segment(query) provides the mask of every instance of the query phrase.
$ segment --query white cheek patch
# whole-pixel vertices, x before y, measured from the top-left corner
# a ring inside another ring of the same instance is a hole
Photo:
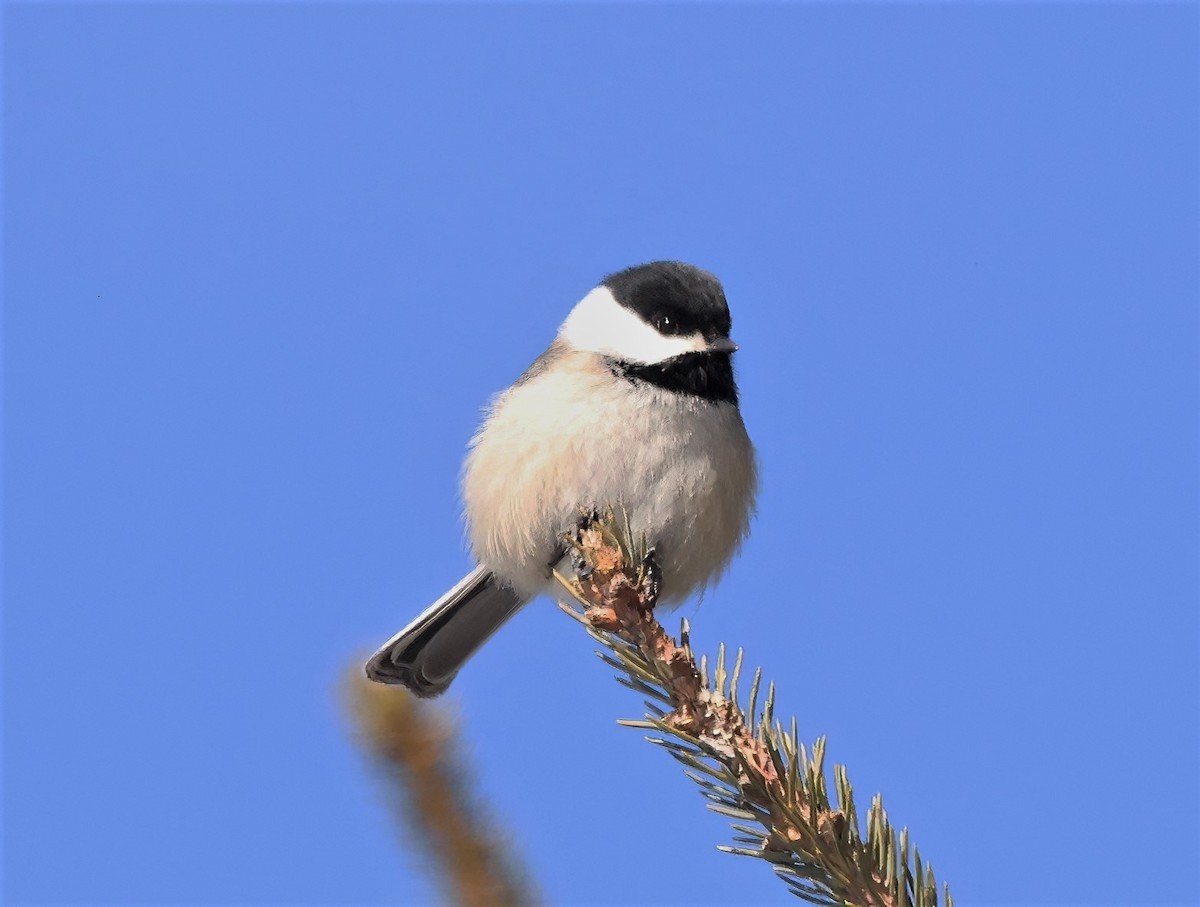
[[[669,336],[663,335],[632,311],[619,304],[606,287],[600,286],[593,290],[575,306],[560,329],[559,336],[574,348],[612,357],[623,361],[644,364],[655,364],[685,353],[703,351],[708,347],[703,335]]]

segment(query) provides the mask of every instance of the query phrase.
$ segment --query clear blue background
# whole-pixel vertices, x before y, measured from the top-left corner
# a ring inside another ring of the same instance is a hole
[[[699,649],[740,643],[780,686],[780,710],[849,767],[862,801],[878,790],[964,904],[1193,903],[1197,902],[1197,6],[1171,5],[784,6],[6,5],[4,12],[5,359],[4,896],[10,903],[426,903],[437,898],[417,853],[405,850],[340,712],[337,682],[355,657],[391,633],[468,568],[455,501],[458,464],[482,404],[545,347],[568,308],[606,272],[653,257],[684,257],[720,274],[733,308],[745,417],[762,457],[762,500],[752,539],[726,579],[690,616]],[[765,866],[716,853],[728,833],[670,759],[612,721],[641,714],[638,699],[613,682],[578,627],[545,601],[529,609],[462,674],[447,702],[461,717],[482,799],[510,834],[549,903],[785,903],[785,891]]]

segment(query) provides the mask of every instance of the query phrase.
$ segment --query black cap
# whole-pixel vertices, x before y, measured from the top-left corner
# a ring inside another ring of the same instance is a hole
[[[632,267],[606,277],[601,284],[609,289],[618,303],[634,312],[663,334],[686,335],[698,333],[710,339],[729,336],[731,320],[723,289],[718,279],[710,273],[687,263],[676,261],[657,261]]]

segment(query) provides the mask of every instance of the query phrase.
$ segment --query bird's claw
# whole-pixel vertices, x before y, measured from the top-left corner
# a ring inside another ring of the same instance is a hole
[[[597,507],[593,505],[590,509],[586,508],[582,510],[576,527],[577,537],[585,531],[598,525],[601,521],[601,516]]]
[[[588,564],[581,551],[576,548],[571,548],[568,553],[571,560],[572,566],[577,578],[581,581],[585,581],[591,577],[594,571],[592,567]]]
[[[661,590],[662,569],[657,559],[656,548],[650,547],[647,552],[643,564],[644,577],[643,582],[645,592],[651,601],[657,601]]]

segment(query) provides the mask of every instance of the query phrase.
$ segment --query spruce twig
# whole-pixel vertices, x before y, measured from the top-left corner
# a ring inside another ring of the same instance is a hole
[[[394,808],[406,826],[411,827],[413,840],[422,845],[450,902],[467,907],[515,907],[536,903],[522,873],[515,867],[513,854],[495,830],[483,819],[468,792],[469,786],[460,765],[456,737],[443,709],[420,700],[400,687],[378,685],[365,679],[357,665],[347,685],[347,697],[362,743],[382,770]]]
[[[647,697],[645,718],[620,723],[658,733],[646,739],[666,749],[700,788],[711,809],[734,820],[733,845],[719,847],[725,852],[765,860],[796,896],[823,907],[937,907],[940,894],[931,866],[916,854],[912,862],[907,828],[897,835],[877,794],[866,816],[866,835],[861,831],[852,787],[844,766],[834,765],[832,799],[825,774],[825,739],[819,737],[809,749],[799,741],[795,719],[786,730],[774,717],[775,686],[769,685],[760,711],[761,669],[755,672],[746,710],[737,696],[744,655],[739,648],[730,671],[726,649],[721,646],[712,671],[703,657],[698,667],[684,619],[679,640],[670,636],[654,617],[655,595],[644,538],[635,538],[627,519],[609,512],[569,540],[592,570],[585,578],[555,577],[584,610],[562,605],[606,651],[597,653],[619,673],[618,680]],[[941,905],[954,907],[948,886],[943,886]]]

